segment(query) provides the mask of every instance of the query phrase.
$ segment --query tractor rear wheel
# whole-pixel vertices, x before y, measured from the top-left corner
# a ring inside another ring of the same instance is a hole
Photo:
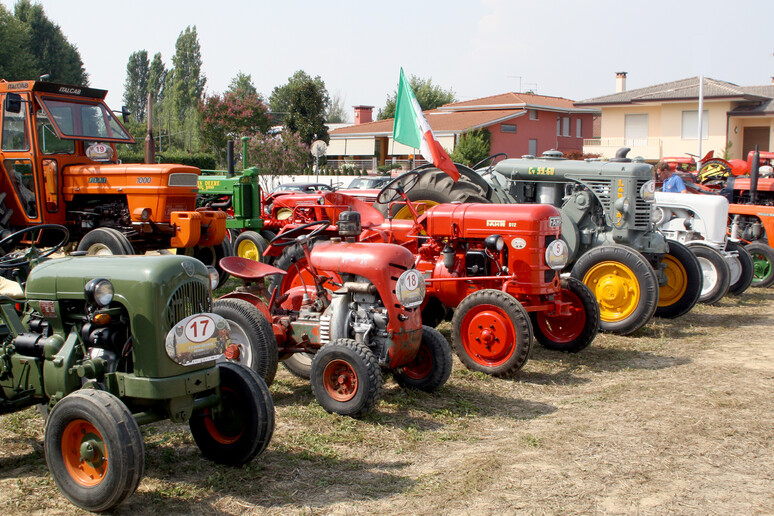
[[[268,387],[259,375],[252,370],[236,363],[224,362],[219,364],[221,405],[195,412],[188,422],[194,439],[204,457],[217,463],[232,466],[240,466],[250,461],[258,454],[264,451],[271,439],[274,429],[274,404]]]
[[[754,275],[754,263],[751,255],[741,244],[732,241],[728,241],[726,247],[726,251],[731,252],[737,251],[737,257],[725,257],[731,272],[729,292],[734,295],[739,295],[746,291],[751,285]]]
[[[763,288],[768,287],[774,283],[774,250],[767,244],[760,242],[753,242],[745,247],[753,259],[754,267],[754,274],[752,282],[752,287]]]
[[[278,362],[278,347],[271,324],[257,308],[247,301],[240,299],[219,299],[214,302],[212,311],[226,319],[231,327],[231,344],[226,351],[227,359],[231,362],[238,363],[253,370],[264,380],[267,385],[271,385],[276,374]]]
[[[215,267],[219,274],[219,280],[218,287],[222,286],[230,275],[220,267],[219,260],[224,257],[232,256],[232,247],[227,237],[222,242],[214,246],[210,246],[204,247],[196,246],[189,248],[181,248],[176,250],[177,254],[183,254],[187,256],[191,256],[197,259],[206,265]]]
[[[433,392],[445,384],[451,374],[453,360],[448,342],[437,330],[428,326],[423,326],[421,344],[415,359],[409,364],[397,369],[393,372],[393,377],[400,387],[408,389],[416,389],[428,392]]]
[[[294,244],[286,247],[280,256],[275,262],[274,266],[287,271],[287,275],[273,275],[269,277],[269,289],[272,291],[279,286],[281,294],[293,287],[305,285],[314,288],[314,278],[310,270],[302,247],[298,244]],[[335,282],[342,283],[342,279],[338,274],[331,272],[326,272],[325,275]],[[320,239],[308,243],[310,251]],[[333,285],[326,282],[325,286],[333,290],[337,288]]]
[[[533,338],[533,330],[527,313],[523,306],[512,296],[499,290],[487,289],[477,291],[465,297],[455,310],[452,322],[452,342],[456,353],[465,366],[470,369],[503,378],[513,377],[526,363],[531,353]]]
[[[691,244],[689,247],[697,257],[702,271],[702,289],[699,301],[705,304],[713,304],[720,300],[728,291],[730,275],[729,267],[725,259],[721,253],[715,249],[703,244]]]
[[[420,170],[420,177],[417,183],[406,195],[413,203],[421,203],[426,206],[417,207],[420,215],[435,205],[455,202],[462,203],[490,203],[481,188],[463,177],[456,182],[446,173],[437,169],[432,168]],[[408,207],[395,204],[392,209],[394,219],[411,219],[411,213]],[[374,207],[387,217],[389,205],[374,202]]]
[[[314,357],[311,367],[311,387],[317,402],[328,412],[358,418],[370,411],[381,396],[383,383],[382,373],[377,360],[372,351],[364,344],[351,339],[338,339],[321,347]]]
[[[82,509],[97,512],[107,511],[117,506],[135,491],[143,475],[145,459],[143,439],[138,424],[127,407],[115,396],[107,392],[93,389],[82,389],[65,397],[52,408],[46,423],[44,443],[46,459],[50,472],[60,490],[69,500]]]
[[[592,291],[599,305],[601,330],[622,335],[631,334],[649,322],[655,313],[658,303],[659,287],[657,278],[649,262],[637,251],[629,247],[618,245],[603,245],[590,250],[580,257],[572,268],[571,276],[580,280]]]
[[[254,231],[244,231],[238,235],[234,242],[232,250],[233,255],[256,261],[265,261],[263,256],[268,244],[264,237],[260,234]]]
[[[134,248],[124,234],[114,228],[104,227],[99,227],[88,232],[80,241],[77,247],[77,251],[85,251],[90,255],[130,255],[135,254]]]
[[[598,333],[600,320],[599,307],[596,299],[590,289],[579,280],[570,276],[561,282],[562,290],[561,295],[562,301],[571,303],[569,316],[561,316],[543,311],[530,313],[535,336],[539,343],[548,349],[559,351],[576,353],[587,347],[594,339]]]
[[[658,306],[655,315],[662,318],[676,318],[690,311],[698,301],[702,291],[702,270],[697,258],[693,252],[683,244],[673,240],[668,240],[669,252],[661,261],[666,265],[665,273],[667,277],[667,284],[659,288],[659,297]]]

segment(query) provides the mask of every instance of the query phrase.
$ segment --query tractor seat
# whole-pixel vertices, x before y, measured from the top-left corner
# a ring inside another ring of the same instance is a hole
[[[229,256],[221,259],[219,263],[222,269],[235,277],[244,280],[256,280],[276,274],[280,274],[284,275],[288,273],[283,270],[264,263],[237,256]]]

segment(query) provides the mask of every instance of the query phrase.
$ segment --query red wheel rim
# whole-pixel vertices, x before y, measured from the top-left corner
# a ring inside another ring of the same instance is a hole
[[[553,342],[558,343],[566,343],[570,342],[579,336],[582,332],[585,326],[586,314],[585,309],[581,300],[576,294],[566,289],[562,289],[562,300],[573,303],[569,308],[570,314],[566,316],[551,315],[547,312],[538,312],[536,317],[540,332]]]
[[[481,304],[470,309],[462,319],[460,333],[464,349],[470,358],[479,364],[489,367],[496,367],[506,362],[515,351],[516,333],[511,320],[507,313],[497,306],[490,304]]]
[[[211,410],[207,409],[204,413],[204,424],[206,429],[212,438],[220,444],[227,445],[233,444],[239,440],[243,434],[245,425],[238,411],[239,404],[237,394],[231,389],[227,387],[221,387],[222,404],[223,408],[218,418],[217,422],[213,419]]]
[[[403,367],[403,373],[409,378],[416,380],[420,380],[426,378],[431,372],[433,368],[433,357],[428,347],[423,343],[420,347],[415,359],[409,364]]]
[[[105,479],[109,458],[101,434],[94,425],[84,419],[77,419],[68,423],[63,432],[60,446],[64,463],[67,470],[72,479],[82,486],[91,487],[98,485]]]
[[[322,377],[323,385],[326,393],[333,399],[338,402],[346,402],[353,399],[358,389],[358,379],[357,374],[349,363],[343,360],[333,360],[325,366]]]
[[[311,273],[308,268],[307,262],[305,258],[301,258],[294,264],[289,267],[285,276],[282,282],[282,291],[285,292],[294,287],[304,286],[314,288],[314,277]],[[329,277],[329,281],[325,281],[324,287],[335,291],[338,287],[329,282],[332,281],[342,283],[341,277],[335,273],[326,271],[324,275]]]

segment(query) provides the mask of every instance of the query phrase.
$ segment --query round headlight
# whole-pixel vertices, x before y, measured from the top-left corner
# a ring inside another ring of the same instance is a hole
[[[211,289],[214,290],[216,289],[219,283],[220,279],[219,274],[215,267],[210,265],[206,265],[209,276]]]
[[[485,245],[487,249],[493,252],[497,252],[501,251],[504,247],[504,240],[502,236],[496,234],[488,236],[485,240]]]
[[[87,283],[84,289],[87,300],[100,306],[101,307],[106,307],[111,303],[114,296],[114,288],[111,282],[104,278],[94,278]]]
[[[622,197],[615,200],[614,206],[617,211],[623,214],[628,214],[631,207],[631,203],[627,197]]]
[[[656,180],[650,180],[645,182],[640,189],[640,195],[643,200],[649,203],[655,202]]]
[[[560,239],[556,239],[547,246],[545,254],[545,260],[548,267],[554,270],[561,270],[566,266],[569,259],[569,249],[566,243]]]

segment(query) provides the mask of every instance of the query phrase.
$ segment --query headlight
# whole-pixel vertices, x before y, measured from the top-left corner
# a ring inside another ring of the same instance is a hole
[[[111,303],[114,296],[114,288],[111,282],[104,278],[95,278],[86,283],[84,290],[86,297],[89,302],[94,303],[102,307],[106,307]]]
[[[217,287],[219,283],[220,279],[219,274],[215,267],[210,265],[206,265],[209,276],[211,289],[214,291]]]
[[[630,212],[631,204],[627,197],[621,197],[615,200],[614,206],[617,211],[623,214],[627,214]]]
[[[485,245],[487,249],[493,252],[498,252],[503,250],[504,244],[504,240],[502,236],[494,234],[489,236],[485,240]]]
[[[545,254],[545,260],[548,267],[554,270],[561,270],[566,266],[569,259],[569,249],[566,243],[562,239],[557,239],[548,244]]]
[[[644,183],[640,189],[640,195],[643,200],[649,203],[655,202],[656,180],[650,180]]]
[[[396,287],[396,295],[400,304],[406,308],[412,308],[421,305],[425,298],[426,288],[424,279],[420,272],[415,269],[410,269],[402,273],[398,279]]]

